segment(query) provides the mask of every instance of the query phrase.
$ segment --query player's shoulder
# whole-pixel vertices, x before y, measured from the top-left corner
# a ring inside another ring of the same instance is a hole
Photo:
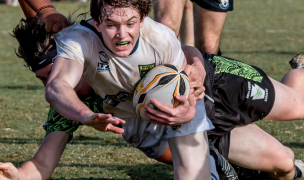
[[[175,34],[171,29],[164,25],[155,21],[148,17],[147,16],[144,20],[144,24],[140,31],[142,39],[156,48],[160,50],[164,50],[171,47],[172,48],[171,46],[174,46],[179,43],[179,42]]]
[[[79,23],[73,25],[63,29],[55,35],[55,38],[58,39],[62,39],[77,40],[82,39],[88,41],[93,39],[95,38],[91,38],[95,36],[96,36],[94,32],[90,29],[84,26]]]

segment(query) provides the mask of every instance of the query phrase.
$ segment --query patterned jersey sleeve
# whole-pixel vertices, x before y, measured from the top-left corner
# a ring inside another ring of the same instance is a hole
[[[50,109],[48,115],[47,121],[43,126],[46,132],[46,136],[50,133],[56,131],[63,131],[69,134],[69,141],[72,139],[74,131],[76,131],[81,124],[82,126],[82,123],[71,120],[64,117],[57,112],[56,111],[53,107],[50,107]],[[96,95],[94,91],[91,92],[91,93],[85,96],[79,96],[80,100],[90,108],[93,112],[98,113],[103,113],[103,99],[100,97]]]

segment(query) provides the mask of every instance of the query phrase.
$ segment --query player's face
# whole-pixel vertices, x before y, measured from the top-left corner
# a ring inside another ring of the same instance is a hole
[[[36,77],[41,80],[44,85],[46,85],[47,82],[50,75],[52,69],[53,63],[50,64],[43,68],[36,71],[35,72]]]
[[[102,34],[103,40],[108,49],[112,51],[116,56],[124,57],[130,55],[133,49],[134,48],[139,37],[140,29],[143,25],[143,19],[141,20],[138,12],[131,8],[113,8],[112,6],[107,5],[105,6],[106,14],[102,15],[106,18],[99,24],[94,21],[95,26],[98,31]]]

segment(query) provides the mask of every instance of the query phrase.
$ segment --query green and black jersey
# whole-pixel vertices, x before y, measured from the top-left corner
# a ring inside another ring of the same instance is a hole
[[[71,120],[64,117],[57,112],[54,108],[50,106],[50,109],[48,115],[47,121],[43,126],[46,132],[46,136],[50,133],[54,131],[63,131],[69,134],[70,136],[69,141],[71,140],[73,136],[73,132],[77,130],[80,125],[82,125],[82,123]],[[96,95],[94,91],[92,90],[88,95],[82,96],[78,96],[80,100],[90,108],[93,112],[98,113],[103,113],[103,100],[100,96]]]

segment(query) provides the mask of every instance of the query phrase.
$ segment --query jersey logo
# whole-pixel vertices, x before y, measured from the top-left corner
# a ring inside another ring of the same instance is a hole
[[[133,96],[133,93],[131,94],[125,92],[121,92],[121,91],[115,95],[106,95],[104,101],[106,103],[114,107],[115,107],[121,102],[127,101],[131,101]]]
[[[102,51],[100,51],[99,54],[99,62],[97,64],[97,71],[99,72],[110,71],[110,67],[108,62],[109,60],[108,56]]]
[[[153,64],[143,65],[138,65],[139,69],[139,73],[141,78],[150,70],[155,67],[155,63],[151,63]]]
[[[268,96],[268,89],[266,88],[265,90],[256,84],[252,84],[251,86],[251,82],[248,82],[248,92],[246,98],[249,98],[249,93],[251,98],[252,96],[252,100],[263,99],[264,99],[265,102],[267,102]],[[251,90],[251,94],[250,92]]]
[[[219,5],[220,8],[225,10],[229,8],[229,0],[220,0],[221,2]]]

